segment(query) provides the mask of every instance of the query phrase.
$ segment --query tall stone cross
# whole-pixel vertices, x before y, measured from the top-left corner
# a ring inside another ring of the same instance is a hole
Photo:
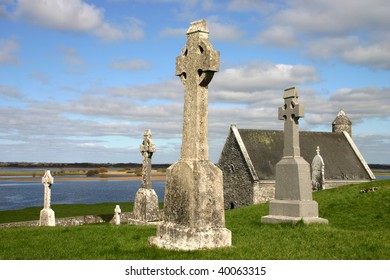
[[[55,226],[55,213],[51,207],[51,187],[54,182],[54,178],[52,176],[50,172],[50,170],[46,170],[44,175],[42,178],[42,183],[44,186],[44,208],[40,211],[40,215],[39,226]]]
[[[152,134],[150,129],[146,129],[144,133],[144,139],[140,147],[140,151],[142,155],[143,159],[142,170],[142,181],[141,186],[135,195],[133,211],[131,215],[128,219],[129,224],[147,224],[150,222],[156,222],[160,219],[159,212],[158,197],[155,191],[152,187],[151,174],[151,161],[153,153],[156,151],[156,146],[153,142],[151,138]]]
[[[284,95],[284,105],[279,108],[278,116],[280,120],[284,120],[284,145],[283,156],[300,157],[299,134],[299,118],[304,117],[304,108],[303,104],[298,104],[298,100],[299,94],[295,87],[292,87],[285,90]]]
[[[279,108],[278,118],[284,121],[284,144],[283,157],[275,166],[276,179],[275,184],[275,199],[269,202],[269,215],[261,217],[261,221],[265,223],[296,223],[302,220],[305,223],[329,223],[326,219],[318,217],[318,203],[312,200],[312,194],[310,172],[310,165],[300,155],[299,130],[298,123],[299,118],[304,117],[304,108],[302,104],[298,104],[298,92],[294,86],[284,91],[284,105]]]
[[[166,182],[164,197],[164,213],[163,222],[157,228],[157,235],[149,238],[150,244],[166,249],[189,250],[207,249],[231,246],[231,231],[225,228],[223,189],[223,180],[222,171],[208,159],[208,85],[212,79],[215,72],[219,71],[219,52],[214,50],[208,39],[209,32],[204,19],[191,23],[187,33],[187,42],[181,53],[176,59],[176,75],[180,77],[185,89],[182,146],[180,159],[167,169]]]
[[[176,59],[176,75],[180,77],[185,88],[183,134],[181,156],[182,159],[191,159],[208,160],[208,85],[212,79],[215,72],[219,71],[219,66],[220,56],[219,52],[214,50],[208,39],[209,32],[205,20],[201,20],[191,24],[187,32],[187,42],[181,53]]]
[[[144,133],[144,139],[141,145],[140,146],[140,151],[142,155],[143,159],[142,170],[142,183],[141,187],[144,188],[150,189],[152,188],[151,177],[151,159],[153,154],[156,150],[156,146],[153,142],[151,138],[152,134],[150,129],[146,129]]]
[[[51,187],[54,182],[54,178],[52,176],[50,172],[50,170],[46,170],[44,175],[42,178],[42,183],[44,186],[44,208],[46,209],[50,209],[51,207]]]

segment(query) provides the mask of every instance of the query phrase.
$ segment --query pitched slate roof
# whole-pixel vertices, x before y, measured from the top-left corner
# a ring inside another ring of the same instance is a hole
[[[300,131],[300,145],[301,155],[310,165],[316,153],[316,149],[318,145],[325,164],[325,180],[371,180],[375,178],[360,153],[347,133],[314,132]],[[236,129],[236,139],[238,133],[245,147],[240,146],[241,150],[246,150],[248,154],[259,179],[262,180],[275,180],[275,167],[283,155],[283,145],[284,147],[283,131],[268,130],[238,129],[233,125],[231,130]]]

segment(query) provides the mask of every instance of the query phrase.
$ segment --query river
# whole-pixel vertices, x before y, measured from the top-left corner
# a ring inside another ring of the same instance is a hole
[[[51,199],[51,203],[54,207],[55,204],[92,204],[106,202],[130,202],[134,201],[135,195],[141,185],[141,181],[137,180],[97,180],[95,181],[57,181],[52,185]],[[44,187],[40,182],[20,181],[0,181],[0,210],[13,210],[36,206],[43,206]],[[160,201],[164,200],[165,180],[155,180],[152,183]]]

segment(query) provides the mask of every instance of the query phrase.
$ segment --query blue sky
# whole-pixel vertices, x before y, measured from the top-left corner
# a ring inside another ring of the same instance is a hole
[[[386,0],[285,0],[276,1],[158,0],[0,0],[0,161],[61,162],[141,162],[139,147],[145,129],[151,128],[157,149],[152,162],[172,163],[180,157],[184,89],[179,78],[175,76],[175,62],[186,42],[186,31],[193,20],[206,19],[210,32],[210,41],[221,54],[220,70],[209,85],[209,150],[211,161],[217,161],[232,123],[241,128],[268,129],[282,129],[284,124],[277,119],[277,108],[283,104],[283,89],[296,85],[300,93],[300,103],[305,104],[305,116],[300,122],[300,130],[331,131],[331,124],[341,107],[353,122],[352,135],[367,162],[389,164],[390,152],[390,2]]]

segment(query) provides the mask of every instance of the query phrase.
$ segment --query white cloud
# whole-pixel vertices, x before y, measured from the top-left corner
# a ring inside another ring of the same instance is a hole
[[[110,65],[110,67],[114,69],[121,70],[133,71],[142,70],[146,70],[150,68],[151,66],[151,64],[146,61],[139,59],[132,60],[120,58],[116,58]]]
[[[37,80],[43,84],[49,84],[50,80],[50,78],[45,74],[41,72],[37,71],[34,71],[29,75],[33,78]]]
[[[370,44],[358,45],[354,46],[350,49],[344,51],[341,56],[345,61],[352,64],[363,65],[370,65],[374,68],[379,69],[385,69],[390,70],[390,40],[386,41]]]
[[[383,88],[372,87],[368,88],[347,88],[339,89],[330,97],[330,101],[336,106],[343,108],[357,121],[361,121],[365,118],[382,117],[388,118],[390,114],[386,113],[389,109],[390,99],[390,88]]]
[[[306,0],[302,1],[292,1],[284,9],[282,8],[277,14],[272,16],[272,21],[281,25],[288,25],[301,32],[330,35],[338,35],[361,29],[365,31],[372,31],[372,28],[378,28],[386,31],[390,26],[390,20],[388,13],[390,3],[386,0],[346,0],[342,1],[334,0],[321,0],[315,1]]]
[[[254,42],[283,48],[294,47],[301,49],[303,53],[308,55],[312,58],[330,59],[337,58],[349,64],[357,64],[376,69],[390,69],[389,61],[390,51],[388,47],[390,40],[390,18],[388,14],[390,7],[390,2],[386,0],[350,0],[340,1],[336,0],[300,1],[292,1],[278,2],[278,10],[274,10],[267,18],[267,25],[254,37]]]
[[[16,88],[7,86],[1,86],[0,84],[0,95],[1,95],[12,98],[16,98],[20,99],[25,97],[24,96],[20,91],[19,92]]]
[[[125,30],[114,26],[105,20],[104,15],[104,10],[90,4],[86,3],[81,0],[58,0],[54,1],[38,0],[19,0],[16,15],[32,23],[46,28],[64,31],[90,33],[100,37],[104,40],[109,41],[115,41],[127,39],[132,40],[137,40],[143,37],[143,32],[139,25],[133,24],[125,24]]]
[[[3,64],[16,64],[19,62],[19,58],[15,55],[15,52],[17,52],[19,48],[19,45],[15,39],[0,39],[0,65]]]
[[[227,5],[228,10],[237,12],[248,11],[255,11],[261,14],[265,14],[269,13],[274,10],[277,6],[273,1],[260,0],[256,1],[250,0],[233,0]]]
[[[169,38],[173,37],[175,38],[179,38],[183,36],[183,34],[186,34],[188,28],[165,28],[160,32],[160,36],[164,38]]]
[[[73,66],[81,66],[85,64],[84,60],[81,58],[78,52],[75,48],[69,47],[60,47],[59,49],[61,53],[63,56],[63,60],[65,64]]]
[[[218,21],[218,20],[214,18],[210,18],[207,22],[209,30],[211,30],[210,33],[210,40],[227,41],[236,41],[244,37],[245,32],[241,30],[235,25],[227,23],[222,23]]]
[[[269,63],[255,62],[251,64],[238,67],[229,68],[217,74],[214,80],[214,86],[220,90],[240,91],[249,92],[254,92],[262,90],[281,89],[292,86],[305,83],[317,82],[320,80],[318,76],[315,68],[309,66],[299,65],[273,64]]]
[[[85,3],[80,0],[59,0],[53,1],[37,0],[33,1],[27,0],[19,0],[19,4],[17,14],[21,17],[39,25],[49,28],[68,31],[79,31],[84,32],[93,30],[100,27],[103,22],[104,13],[103,10],[99,9],[92,5]]]
[[[255,40],[255,43],[260,43],[268,45],[281,47],[284,48],[295,48],[298,44],[296,37],[295,39],[295,34],[294,30],[290,27],[286,26],[280,26],[274,25],[276,26],[272,26],[264,31],[258,35],[257,36]]]

